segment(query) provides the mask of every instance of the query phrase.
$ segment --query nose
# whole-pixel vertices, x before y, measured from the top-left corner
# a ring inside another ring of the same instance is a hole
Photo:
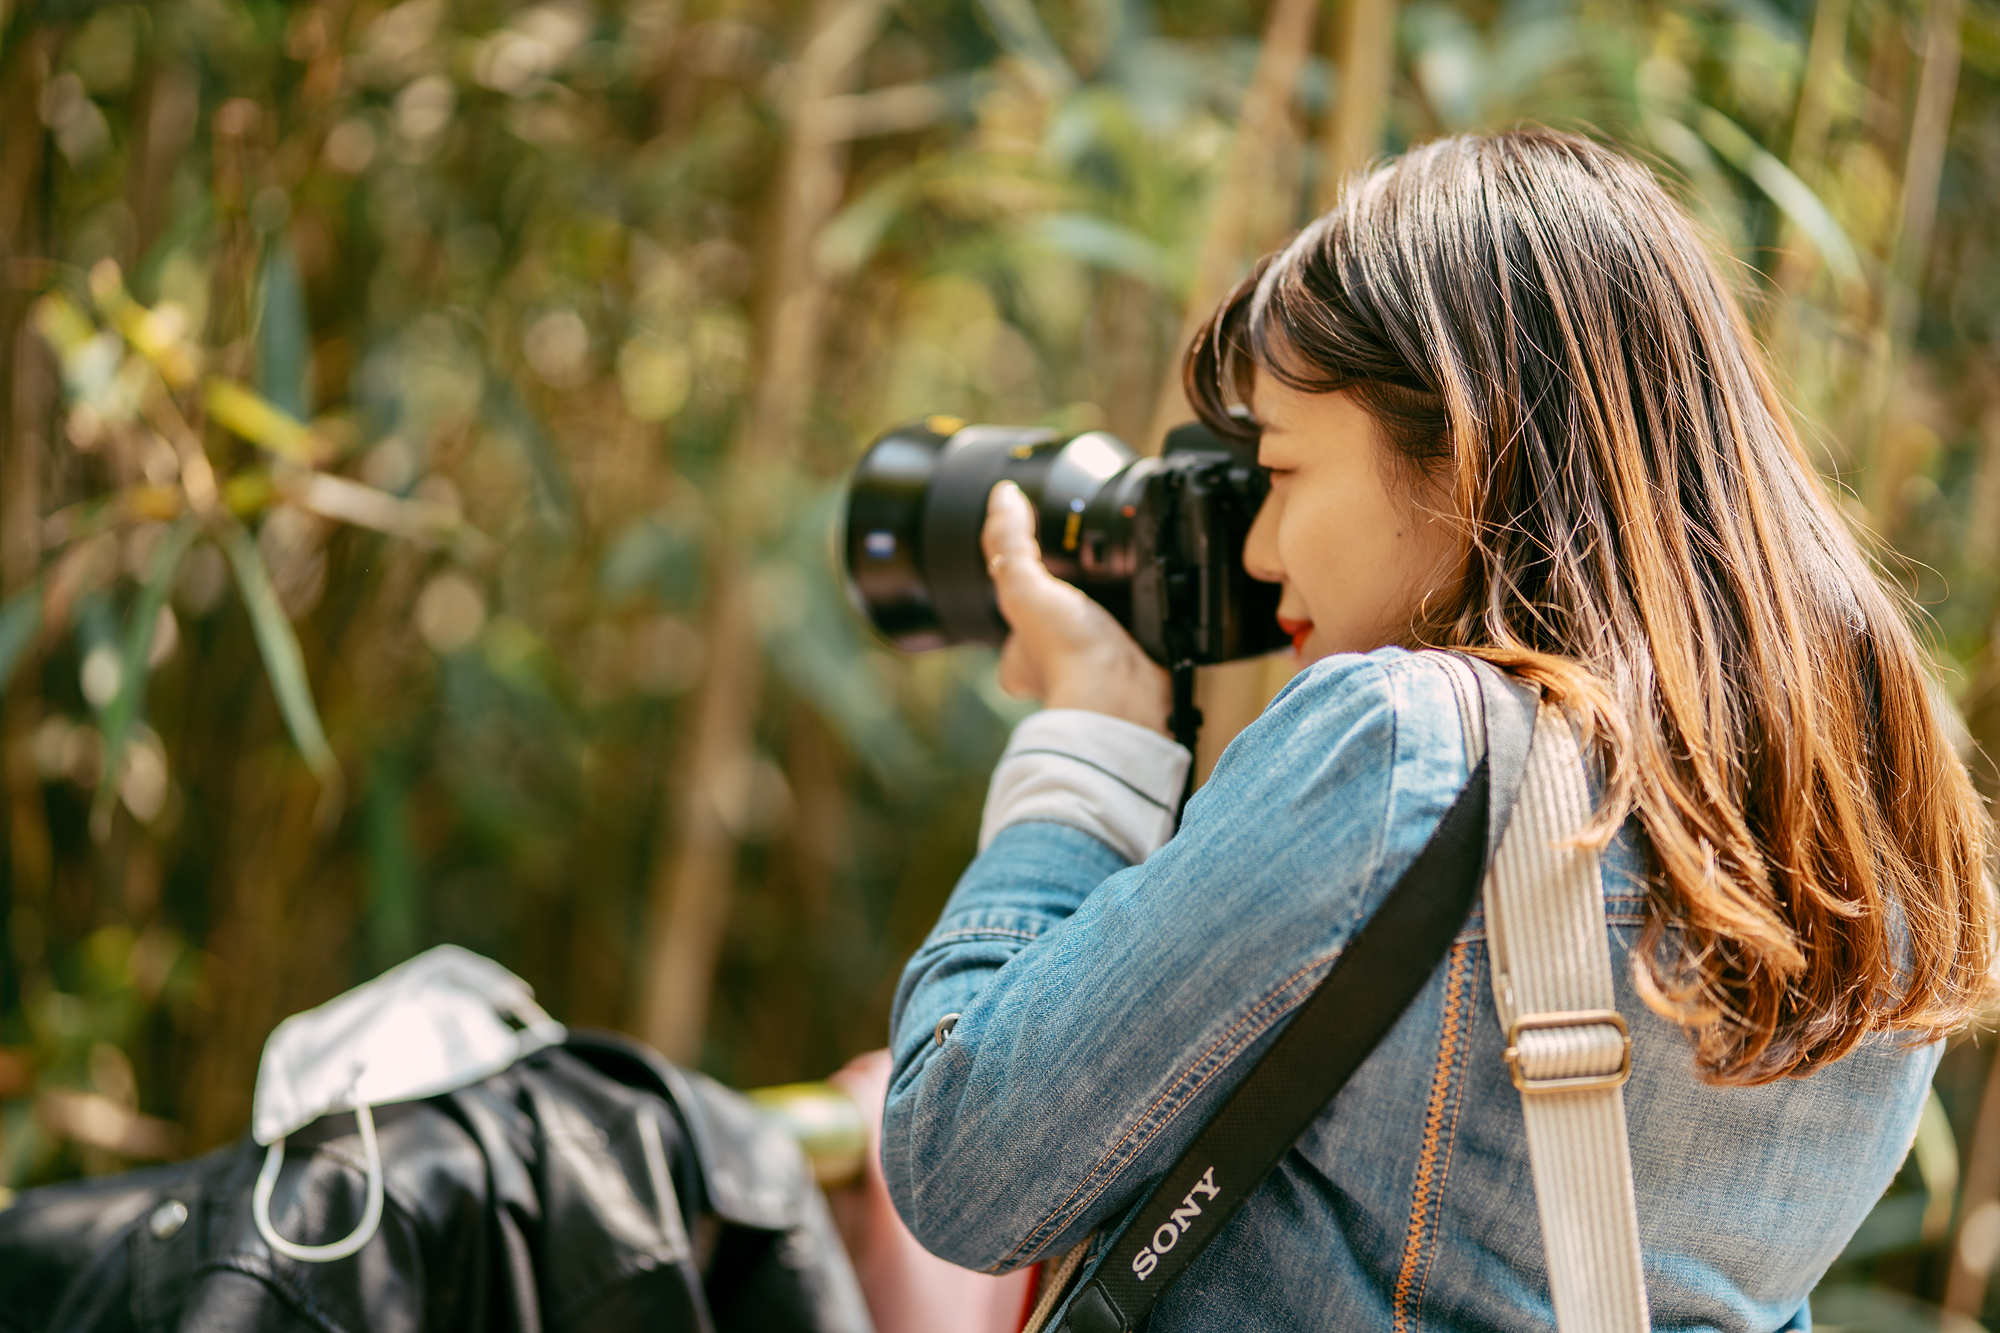
[[[1266,494],[1246,538],[1243,553],[1244,570],[1253,578],[1267,583],[1282,583],[1286,576],[1279,556],[1277,533],[1282,502],[1278,491],[1275,487]]]

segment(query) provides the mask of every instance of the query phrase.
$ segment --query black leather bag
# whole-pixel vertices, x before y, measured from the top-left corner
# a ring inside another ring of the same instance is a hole
[[[272,1252],[253,1225],[250,1196],[265,1150],[248,1139],[189,1163],[24,1192],[0,1217],[0,1331],[129,1333],[199,1328],[204,1333],[417,1333],[538,1333],[709,1330],[719,1333],[868,1333],[870,1318],[823,1198],[797,1145],[742,1097],[619,1037],[572,1032],[566,1042],[526,1057],[502,1072],[444,1096],[375,1108],[387,1201],[378,1232],[350,1259],[308,1264]],[[284,1239],[309,1245],[348,1234],[364,1211],[366,1178],[353,1115],[327,1116],[291,1138],[272,1199],[271,1220]]]

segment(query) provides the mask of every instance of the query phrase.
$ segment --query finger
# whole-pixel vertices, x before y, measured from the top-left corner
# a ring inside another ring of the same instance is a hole
[[[1032,506],[1018,486],[1009,480],[996,483],[989,495],[986,518],[981,533],[982,549],[990,564],[998,559],[1003,566],[1019,559],[1040,564],[1040,553],[1035,538],[1035,514]]]
[[[1015,484],[998,482],[989,496],[988,518],[982,530],[982,548],[988,556],[987,571],[993,582],[1000,611],[1011,627],[1021,628],[1021,615],[1039,619],[1066,602],[1068,589],[1047,570],[1034,537],[1035,515],[1032,505]]]

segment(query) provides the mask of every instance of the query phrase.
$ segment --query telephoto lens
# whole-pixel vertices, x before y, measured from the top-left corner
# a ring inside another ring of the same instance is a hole
[[[850,481],[844,546],[850,593],[858,608],[893,645],[912,652],[966,641],[1000,645],[1007,633],[979,542],[989,491],[1002,479],[1017,483],[1036,510],[1038,543],[1049,570],[1101,603],[1160,665],[1181,669],[1271,653],[1290,644],[1275,620],[1280,587],[1250,578],[1242,566],[1243,541],[1269,487],[1269,474],[1255,463],[1254,445],[1230,440],[1195,422],[1171,432],[1161,457],[1142,457],[1107,432],[1068,435],[1044,429],[967,423],[956,418],[934,416],[883,434],[866,452]]]

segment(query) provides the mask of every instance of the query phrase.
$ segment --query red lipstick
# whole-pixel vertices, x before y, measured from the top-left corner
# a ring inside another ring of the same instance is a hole
[[[1281,616],[1276,619],[1280,628],[1292,638],[1295,652],[1303,657],[1305,642],[1313,628],[1313,622],[1287,619]]]

